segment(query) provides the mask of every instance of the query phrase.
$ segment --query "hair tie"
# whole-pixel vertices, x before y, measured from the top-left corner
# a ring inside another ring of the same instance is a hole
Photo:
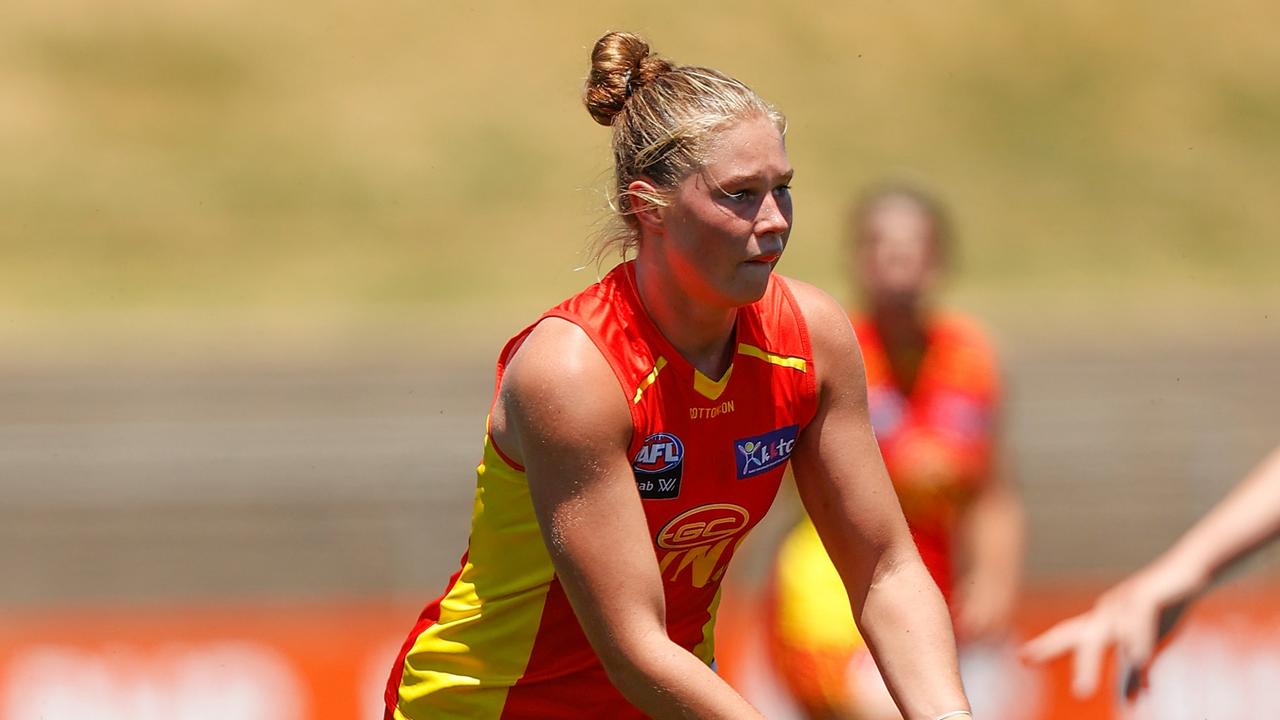
[[[633,93],[633,89],[631,84],[632,70],[628,69],[624,74],[623,78],[624,86],[624,93],[626,98],[630,98]]]

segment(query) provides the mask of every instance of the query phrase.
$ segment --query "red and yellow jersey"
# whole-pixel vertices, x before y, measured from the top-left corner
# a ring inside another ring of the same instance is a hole
[[[958,516],[990,475],[999,397],[998,371],[995,356],[981,328],[974,321],[956,314],[938,314],[928,324],[926,348],[914,385],[906,395],[894,380],[885,349],[874,324],[865,318],[852,318],[866,367],[870,415],[887,469],[922,557],[942,592],[949,597],[952,583],[952,538]]]
[[[581,326],[608,361],[632,410],[633,437],[628,451],[664,586],[669,637],[710,665],[713,659],[713,629],[721,579],[737,547],[770,507],[799,434],[817,408],[813,361],[803,317],[784,279],[774,275],[762,299],[738,311],[733,362],[719,381],[706,377],[683,358],[646,315],[636,290],[633,263],[623,263],[594,285],[547,312]],[[387,688],[387,718],[470,718],[644,717],[609,682],[558,581],[535,517],[523,468],[504,456],[487,434],[479,468],[469,548],[443,596],[427,606],[406,642]],[[505,366],[533,325],[511,339],[498,360],[498,385]]]

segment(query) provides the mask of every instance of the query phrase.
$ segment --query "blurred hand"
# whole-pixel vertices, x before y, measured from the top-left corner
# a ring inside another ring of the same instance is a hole
[[[1021,654],[1026,661],[1042,663],[1069,653],[1073,656],[1072,691],[1080,699],[1096,693],[1102,663],[1108,649],[1115,647],[1117,666],[1123,674],[1123,693],[1131,700],[1146,686],[1146,674],[1155,653],[1158,642],[1168,634],[1195,593],[1203,587],[1204,580],[1176,563],[1165,562],[1148,566],[1102,595],[1090,611],[1061,622],[1023,646]]]

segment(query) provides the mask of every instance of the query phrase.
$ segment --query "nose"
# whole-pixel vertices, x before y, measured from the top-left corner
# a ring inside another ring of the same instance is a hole
[[[773,193],[769,193],[762,202],[755,222],[755,232],[757,236],[783,235],[789,230],[791,223],[791,207],[789,197],[782,197]]]

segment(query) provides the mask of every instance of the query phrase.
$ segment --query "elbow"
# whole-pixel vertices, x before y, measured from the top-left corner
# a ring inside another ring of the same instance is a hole
[[[609,643],[607,647],[600,648],[597,652],[606,675],[610,681],[628,701],[640,707],[644,707],[648,697],[662,689],[662,685],[657,680],[654,666],[661,663],[663,649],[655,646],[654,642],[646,638],[633,638]],[[665,636],[660,640],[667,640]]]
[[[885,552],[875,567],[868,590],[868,595],[877,591],[897,592],[899,588],[904,589],[909,588],[914,592],[937,593],[941,596],[933,579],[914,544]]]
[[[623,696],[627,701],[638,707],[643,707],[647,705],[645,700],[650,692],[655,689],[655,685],[649,677],[641,671],[636,664],[627,662],[604,664],[606,674],[610,682]]]
[[[614,647],[604,652],[599,653],[602,665],[610,682],[630,700],[635,689],[645,686],[645,675],[633,656],[620,648]]]
[[[927,573],[923,561],[913,540],[908,535],[905,540],[900,540],[892,545],[885,548],[874,567],[872,577],[872,586],[882,584],[898,577],[905,572],[923,570]]]

